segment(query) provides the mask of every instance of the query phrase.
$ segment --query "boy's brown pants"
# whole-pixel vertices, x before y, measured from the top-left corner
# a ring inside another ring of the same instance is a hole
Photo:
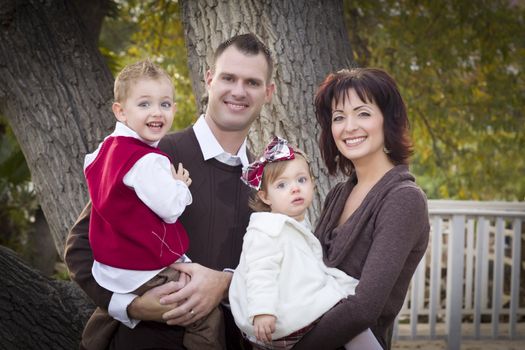
[[[208,316],[185,328],[183,339],[183,344],[185,348],[190,350],[211,349],[225,349],[224,328],[224,322],[221,308],[217,306]],[[120,326],[120,322],[114,319],[103,309],[97,308],[88,321],[83,331],[80,349],[89,350],[96,350],[107,349],[111,346],[111,350],[125,349],[129,349],[128,345],[112,342],[115,333]],[[174,269],[166,268],[157,275],[133,292],[139,296],[151,289],[170,281],[178,281],[180,273]],[[128,334],[132,334],[133,330],[129,330]],[[150,342],[155,343],[154,338]]]

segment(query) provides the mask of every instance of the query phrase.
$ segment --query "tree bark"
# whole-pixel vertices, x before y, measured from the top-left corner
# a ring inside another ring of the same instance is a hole
[[[110,110],[113,78],[97,48],[93,35],[98,32],[99,28],[88,28],[85,24],[100,25],[103,5],[109,1],[96,1],[97,10],[80,12],[72,1],[3,0],[0,13],[0,112],[6,116],[19,142],[31,172],[37,196],[50,227],[57,250],[62,255],[65,238],[70,227],[88,199],[87,189],[82,174],[83,156],[98,144],[109,131],[114,122]]]
[[[79,344],[81,332],[85,323],[95,307],[84,293],[72,282],[58,281],[49,279],[29,267],[9,249],[0,246],[0,349],[77,349]]]
[[[328,177],[321,158],[317,142],[319,132],[314,113],[313,98],[319,84],[329,72],[354,66],[351,49],[344,23],[342,1],[338,0],[319,1],[315,0],[288,1],[283,0],[182,0],[183,21],[190,65],[190,73],[194,92],[199,105],[198,110],[204,111],[205,95],[204,73],[212,65],[212,53],[220,43],[233,35],[252,32],[259,36],[271,50],[275,62],[274,77],[276,88],[271,105],[265,106],[262,111],[261,116],[253,125],[249,137],[251,149],[255,152],[259,152],[272,135],[279,135],[287,139],[293,144],[297,145],[309,155],[313,172],[316,179],[318,192],[309,213],[312,221],[316,221],[322,206],[322,201],[331,187],[341,179]]]

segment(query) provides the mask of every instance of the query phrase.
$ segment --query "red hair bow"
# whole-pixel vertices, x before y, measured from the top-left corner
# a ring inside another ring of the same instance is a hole
[[[263,156],[258,160],[253,162],[243,169],[241,179],[244,183],[253,188],[259,190],[262,184],[262,178],[265,165],[272,162],[295,159],[293,147],[292,148],[287,145],[288,141],[276,136],[269,142],[264,151]]]

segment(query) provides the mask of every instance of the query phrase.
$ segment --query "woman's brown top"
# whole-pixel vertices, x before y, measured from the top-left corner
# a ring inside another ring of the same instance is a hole
[[[401,308],[412,276],[427,247],[430,230],[426,196],[416,184],[406,165],[398,165],[385,174],[381,179],[369,192],[359,207],[343,225],[336,227],[346,201],[357,181],[354,175],[347,182],[336,185],[327,196],[315,233],[320,240],[324,251],[324,260],[328,266],[335,267],[360,280],[355,295],[349,297],[325,314],[317,325],[294,349],[334,349],[340,347],[364,330],[370,328],[384,349],[390,348],[391,328],[394,320]]]

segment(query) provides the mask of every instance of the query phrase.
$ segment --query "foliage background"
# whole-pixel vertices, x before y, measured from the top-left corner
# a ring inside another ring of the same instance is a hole
[[[346,0],[345,13],[356,60],[359,65],[383,67],[396,78],[407,104],[412,125],[415,148],[413,170],[429,198],[440,198],[486,200],[525,200],[525,158],[524,153],[525,91],[524,70],[525,66],[524,3],[516,1],[493,0],[465,1],[438,1],[382,0],[368,1]]]
[[[524,79],[525,57],[525,6],[523,1],[481,0],[474,2],[447,0],[374,0],[368,1],[344,0],[346,23],[356,62],[361,66],[373,66],[385,69],[397,80],[408,107],[415,153],[412,162],[412,170],[429,198],[525,201],[525,132],[525,83]],[[172,0],[152,1],[121,0],[112,2],[100,36],[99,47],[114,74],[129,63],[148,56],[172,74],[176,89],[177,112],[173,128],[180,129],[192,123],[198,115],[190,82],[179,3]],[[30,175],[21,152],[5,120],[0,115],[0,227],[4,228],[0,236],[0,244],[10,246],[21,252],[38,206],[31,185]]]

